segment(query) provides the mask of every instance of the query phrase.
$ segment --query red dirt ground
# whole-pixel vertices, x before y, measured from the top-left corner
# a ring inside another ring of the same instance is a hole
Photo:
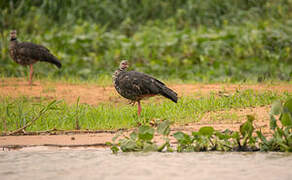
[[[0,81],[0,96],[6,96],[15,97],[24,96],[31,97],[37,99],[44,97],[48,99],[63,99],[69,103],[76,103],[78,97],[80,97],[80,103],[86,103],[92,105],[96,105],[100,103],[126,101],[118,95],[113,86],[104,86],[89,84],[82,84],[76,85],[74,84],[56,83],[41,81],[33,82],[36,84],[33,86],[29,86],[27,81],[23,79],[7,78]],[[214,93],[222,92],[227,94],[238,90],[251,89],[261,91],[269,90],[272,91],[281,92],[285,91],[292,92],[292,84],[277,84],[273,85],[267,84],[243,85],[231,84],[169,84],[169,87],[177,92],[181,96],[198,96],[208,94],[211,92],[216,92]]]

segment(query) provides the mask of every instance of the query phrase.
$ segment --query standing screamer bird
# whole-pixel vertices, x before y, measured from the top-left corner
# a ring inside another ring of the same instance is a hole
[[[161,95],[171,100],[176,103],[177,103],[177,93],[167,87],[165,84],[158,80],[146,74],[134,71],[127,71],[128,66],[128,62],[126,60],[122,60],[120,64],[119,69],[114,72],[113,76],[113,80],[115,88],[120,95],[127,99],[131,100],[134,105],[136,101],[138,105],[138,116],[140,116],[141,112],[141,106],[140,101],[145,98],[147,97],[151,97],[157,95]]]
[[[29,84],[32,85],[33,69],[33,64],[37,62],[38,61],[43,61],[51,63],[55,65],[59,68],[62,66],[59,60],[53,55],[50,52],[46,47],[28,42],[18,42],[15,29],[14,30],[10,32],[10,43],[9,50],[11,58],[17,63],[24,66],[30,65],[30,71]]]

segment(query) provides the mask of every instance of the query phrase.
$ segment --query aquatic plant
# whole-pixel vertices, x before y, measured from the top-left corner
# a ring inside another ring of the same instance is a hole
[[[277,101],[272,104],[272,107],[270,113],[270,127],[273,132],[272,138],[268,139],[264,136],[263,135],[261,131],[257,131],[257,134],[260,140],[259,146],[262,151],[285,151],[292,152],[292,99],[290,99],[284,103],[280,102],[282,101]]]
[[[137,132],[132,132],[129,137],[120,138],[117,144],[115,141],[121,134],[119,134],[113,139],[113,143],[107,143],[115,154],[120,150],[124,152],[139,151],[158,151],[160,152],[164,150],[164,147],[167,147],[166,151],[173,151],[174,146],[176,146],[176,152],[188,152],[211,151],[287,151],[292,152],[292,99],[289,99],[283,104],[279,101],[274,102],[272,106],[270,115],[271,119],[270,118],[271,129],[273,130],[272,137],[268,139],[260,131],[254,132],[255,128],[253,122],[255,118],[251,115],[247,115],[247,121],[240,125],[239,131],[232,131],[228,129],[221,132],[216,130],[210,126],[201,127],[199,131],[195,131],[190,135],[183,132],[176,132],[172,135],[177,141],[176,145],[173,145],[169,143],[170,121],[164,121],[157,126],[157,131],[165,136],[165,141],[161,147],[154,143],[153,139],[155,128],[148,126],[141,126]],[[277,122],[281,122],[282,126],[277,125]],[[273,116],[279,115],[278,120]]]
[[[145,152],[152,151],[156,151],[160,152],[166,149],[166,151],[171,152],[173,151],[171,147],[170,148],[169,138],[168,138],[170,131],[170,122],[168,121],[164,121],[160,123],[159,124],[155,130],[153,127],[147,125],[143,125],[138,128],[139,129],[132,132],[131,132],[129,136],[125,136],[124,138],[120,138],[118,144],[114,142],[123,134],[121,133],[117,133],[117,135],[112,138],[113,142],[107,142],[106,144],[110,146],[113,153],[117,153],[120,149],[124,152],[137,152],[141,151]],[[159,134],[164,136],[164,140],[165,142],[161,145],[160,146],[153,142],[154,135],[155,131]]]

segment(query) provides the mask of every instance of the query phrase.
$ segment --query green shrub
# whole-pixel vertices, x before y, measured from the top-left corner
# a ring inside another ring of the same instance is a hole
[[[0,46],[0,73],[4,76],[25,76],[28,70],[12,62],[8,54],[9,34],[10,29],[17,29],[20,41],[29,41],[47,46],[62,62],[65,66],[60,70],[54,69],[51,65],[43,63],[36,65],[36,75],[40,77],[66,78],[75,77],[86,80],[106,75],[110,76],[117,67],[121,59],[129,59],[132,68],[163,78],[202,81],[226,81],[230,82],[247,81],[263,81],[267,79],[290,80],[292,75],[291,52],[292,27],[291,18],[292,3],[286,0],[272,1],[239,0],[235,1],[223,0],[189,0],[177,1],[173,0],[163,1],[124,1],[116,0],[115,2],[86,0],[82,1],[64,1],[58,0],[54,1],[46,0],[40,1],[12,0],[14,1],[1,1],[0,24],[1,41]]]

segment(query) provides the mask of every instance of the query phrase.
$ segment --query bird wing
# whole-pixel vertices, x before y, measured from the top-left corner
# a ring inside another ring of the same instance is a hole
[[[135,80],[134,83],[135,85],[141,89],[141,93],[142,99],[144,95],[153,95],[160,94],[165,97],[171,100],[176,103],[177,103],[177,93],[166,86],[165,84],[158,80],[153,77],[143,73],[133,71],[128,73],[132,73],[134,78],[135,76],[140,79],[136,82]]]
[[[50,54],[50,52],[46,47],[39,45],[28,42],[23,42],[18,44],[18,53],[21,55],[29,57],[33,59],[41,60],[43,57],[49,54]]]
[[[144,76],[145,78],[148,77],[146,78],[152,81],[161,85],[165,86],[166,85],[162,82],[151,76],[150,75],[138,72],[136,72],[142,75],[140,76]]]
[[[130,92],[134,95],[137,96],[141,95],[154,94],[158,94],[160,90],[159,85],[158,87],[157,83],[164,85],[163,83],[150,76],[143,73],[138,72],[134,71],[128,71],[130,72],[123,73],[121,77],[117,77],[119,78],[119,84],[120,88]]]

